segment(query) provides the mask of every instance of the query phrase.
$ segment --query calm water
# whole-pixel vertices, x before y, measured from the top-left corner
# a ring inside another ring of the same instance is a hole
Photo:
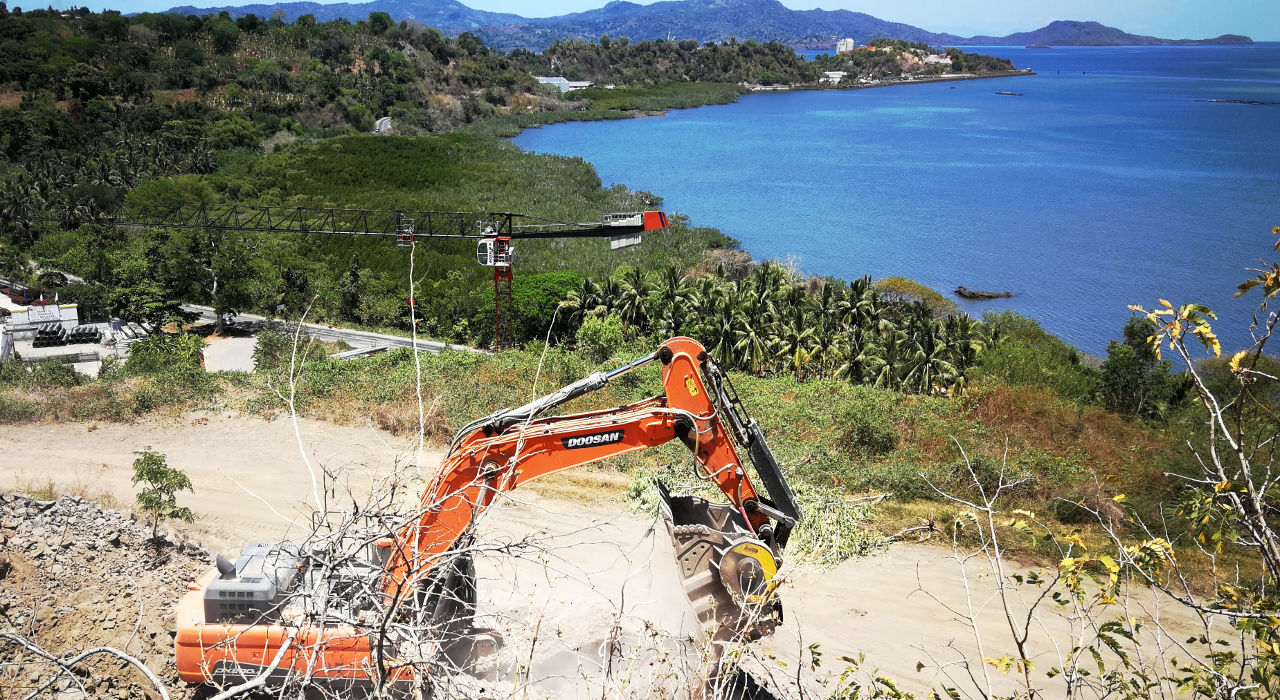
[[[1033,316],[1052,332],[1090,352],[1100,353],[1128,317],[1127,303],[1153,304],[1157,298],[1207,303],[1219,313],[1224,346],[1242,346],[1252,305],[1230,298],[1247,265],[1270,251],[1272,226],[1280,225],[1280,107],[1206,103],[1199,99],[1280,100],[1280,43],[1246,47],[984,48],[1037,71],[1037,76],[864,90],[750,95],[732,105],[676,111],[659,118],[557,125],[525,131],[514,143],[529,150],[581,156],[594,164],[605,184],[620,183],[664,196],[666,209],[735,236],[757,259],[797,257],[804,273],[853,278],[863,274],[910,277],[947,293],[957,286],[1017,292],[1012,300],[960,303],[971,314],[1005,307]],[[1001,90],[1025,93],[1022,97],[996,95]]]

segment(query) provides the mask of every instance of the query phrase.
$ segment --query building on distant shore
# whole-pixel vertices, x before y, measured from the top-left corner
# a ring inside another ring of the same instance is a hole
[[[836,48],[837,53],[846,53],[854,51],[857,46],[857,42],[851,38],[843,38],[837,41]]]
[[[560,76],[551,77],[535,76],[539,83],[553,85],[557,87],[561,93],[566,93],[570,91],[584,89],[592,86],[592,81],[570,81]]]

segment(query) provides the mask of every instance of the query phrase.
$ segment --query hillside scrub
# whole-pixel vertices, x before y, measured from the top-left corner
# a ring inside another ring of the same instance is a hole
[[[598,221],[604,212],[640,210],[657,197],[619,187],[604,189],[591,166],[580,159],[525,153],[498,138],[474,134],[452,134],[404,140],[367,136],[343,137],[283,147],[268,155],[238,158],[209,175],[160,178],[133,189],[126,197],[127,206],[139,209],[202,201],[299,206],[393,208],[457,211],[513,211],[561,221]],[[383,240],[369,241],[339,236],[241,235],[155,230],[126,232],[112,227],[87,226],[77,231],[49,231],[30,248],[43,265],[76,273],[103,290],[104,303],[119,317],[163,321],[175,298],[212,305],[222,310],[299,315],[310,306],[312,318],[407,329],[407,252]],[[420,334],[462,342],[483,343],[493,330],[484,310],[493,306],[490,271],[475,264],[473,242],[434,239],[418,247],[415,263]],[[671,230],[647,235],[647,244],[602,255],[606,243],[589,239],[521,243],[516,293],[560,285],[566,270],[599,275],[621,264],[653,269],[667,265],[692,266],[708,248],[734,245],[732,241],[712,229],[690,228],[683,217],[673,216]],[[520,341],[539,337],[561,297],[541,295],[517,306]]]
[[[815,65],[799,56],[792,47],[778,42],[761,43],[753,41],[698,44],[695,40],[670,41],[662,40],[635,42],[606,40],[588,43],[575,40],[556,40],[542,54],[519,50],[511,52],[512,60],[538,75],[562,75],[568,79],[631,85],[669,82],[783,84],[814,83],[820,75]]]
[[[963,397],[918,395],[835,379],[758,376],[735,372],[732,377],[748,411],[759,421],[783,467],[801,483],[854,497],[888,495],[890,500],[878,507],[881,529],[890,532],[948,512],[926,480],[958,490],[967,488],[957,471],[961,446],[992,471],[1006,458],[1012,472],[1034,476],[1015,496],[1018,503],[1052,515],[1052,501],[1127,492],[1133,505],[1154,512],[1170,493],[1161,472],[1184,466],[1185,458],[1170,445],[1166,430],[1134,423],[1099,408],[1064,399],[1048,387],[986,379],[969,384]],[[588,319],[579,333],[579,350],[553,347],[543,356],[541,343],[493,356],[452,352],[420,356],[423,394],[428,408],[426,435],[429,442],[443,445],[458,428],[476,418],[524,402],[604,368],[616,366],[652,351],[654,341],[627,330],[615,316]],[[130,376],[115,371],[80,386],[61,386],[54,380],[37,389],[27,379],[0,387],[0,404],[9,420],[129,420],[134,416],[191,409],[230,409],[271,416],[286,410],[276,390],[286,385],[292,340],[268,334],[257,373],[209,375],[172,371],[150,376]],[[338,423],[368,423],[405,436],[418,427],[413,355],[404,350],[350,362],[329,361],[304,339],[296,404],[301,414]],[[659,391],[658,368],[649,365],[566,407],[570,411],[606,408],[638,400]],[[670,445],[625,456],[609,463],[633,476],[689,461],[684,448]],[[1079,519],[1066,510],[1063,525]],[[680,468],[685,479],[692,479],[690,469]],[[6,367],[0,376],[16,376]]]

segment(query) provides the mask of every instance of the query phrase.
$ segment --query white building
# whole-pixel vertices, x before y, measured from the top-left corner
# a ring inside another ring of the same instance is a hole
[[[537,76],[536,78],[540,84],[544,84],[553,85],[559,89],[562,93],[570,91],[569,81],[562,77],[551,77]]]
[[[952,59],[946,55],[929,55],[924,57],[923,62],[926,64],[936,64],[949,66],[952,65]]]
[[[557,87],[561,93],[566,93],[570,91],[584,89],[592,86],[592,81],[569,81],[563,77],[557,76],[551,77],[535,76],[539,83],[553,85]]]
[[[70,304],[46,303],[48,304],[34,304],[24,307],[17,307],[10,310],[10,316],[8,324],[12,330],[25,330],[52,323],[59,325],[69,330],[79,325],[78,304]]]
[[[844,71],[825,71],[820,82],[836,85],[848,74]]]
[[[857,46],[857,44],[855,40],[851,38],[842,38],[837,41],[836,48],[837,53],[845,53],[854,51]]]

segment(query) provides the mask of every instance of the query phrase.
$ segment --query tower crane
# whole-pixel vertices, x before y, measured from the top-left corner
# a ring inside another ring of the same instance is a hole
[[[124,227],[135,227],[381,237],[393,239],[398,246],[411,247],[423,239],[469,239],[477,241],[476,258],[480,265],[493,269],[495,297],[495,350],[514,347],[514,242],[521,240],[581,238],[609,238],[611,250],[640,244],[643,233],[666,229],[670,223],[665,213],[655,210],[604,215],[600,222],[564,222],[507,212],[457,212],[300,207],[230,204],[189,204],[170,207],[124,205],[113,211],[95,216],[94,220]],[[62,219],[46,213],[32,220],[65,223]]]

